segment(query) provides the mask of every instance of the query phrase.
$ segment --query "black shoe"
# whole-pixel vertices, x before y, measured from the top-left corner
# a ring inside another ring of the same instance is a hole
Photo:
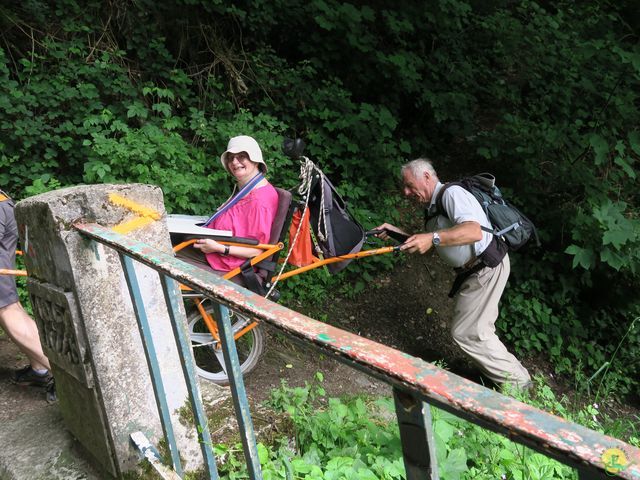
[[[53,378],[50,372],[48,371],[44,374],[39,374],[29,365],[28,365],[14,372],[13,383],[23,386],[31,386],[46,387]]]
[[[57,397],[55,383],[55,379],[51,378],[45,389],[46,397],[46,401],[49,403],[54,403],[58,401]]]

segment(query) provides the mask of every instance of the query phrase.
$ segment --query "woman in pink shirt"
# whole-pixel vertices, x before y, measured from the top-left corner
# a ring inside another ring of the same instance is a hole
[[[233,204],[235,195],[219,208],[207,227],[220,230],[231,230],[234,237],[247,237],[257,239],[259,243],[268,243],[272,224],[276,215],[278,204],[278,195],[275,189],[263,176],[267,169],[258,143],[251,136],[238,136],[230,139],[226,150],[221,156],[222,165],[236,180],[238,193],[250,189],[241,199]],[[226,272],[237,268],[247,259],[258,255],[263,250],[242,246],[226,246],[212,239],[199,239],[193,246],[205,254],[206,260],[212,269],[221,272]],[[225,208],[228,203],[233,203],[231,207]]]

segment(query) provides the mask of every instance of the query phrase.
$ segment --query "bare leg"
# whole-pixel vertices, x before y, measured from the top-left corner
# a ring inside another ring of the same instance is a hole
[[[41,370],[45,369],[50,370],[50,364],[42,349],[36,323],[27,313],[19,302],[0,308],[0,325],[3,329],[29,359],[31,366],[34,370]]]

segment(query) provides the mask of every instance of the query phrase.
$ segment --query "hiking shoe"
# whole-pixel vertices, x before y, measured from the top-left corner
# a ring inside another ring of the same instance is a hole
[[[13,382],[17,385],[24,386],[33,386],[46,387],[53,377],[49,371],[44,374],[39,374],[30,367],[32,366],[28,365],[14,372]]]
[[[46,398],[47,403],[53,403],[57,402],[57,397],[55,383],[55,379],[51,378],[49,382],[46,386],[45,388]]]

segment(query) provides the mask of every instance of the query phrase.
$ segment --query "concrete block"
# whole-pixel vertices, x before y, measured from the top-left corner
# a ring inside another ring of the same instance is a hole
[[[170,251],[171,247],[166,224],[162,193],[158,187],[135,184],[131,185],[93,185],[73,187],[39,195],[20,201],[15,209],[29,276],[28,288],[44,348],[51,362],[59,394],[59,406],[67,428],[101,467],[115,477],[136,467],[138,458],[128,439],[131,432],[140,430],[157,445],[162,434],[148,368],[129,294],[117,251],[83,238],[72,226],[76,221],[92,222],[111,227],[140,219],[139,213],[109,200],[109,195],[114,193],[158,214],[160,219],[144,222],[127,234],[158,249]],[[184,405],[188,396],[158,275],[150,268],[137,263],[136,271],[149,317],[170,408],[173,412],[179,448],[187,469],[194,469],[202,462],[196,435],[178,421],[175,411]],[[184,315],[181,328],[186,328]]]

